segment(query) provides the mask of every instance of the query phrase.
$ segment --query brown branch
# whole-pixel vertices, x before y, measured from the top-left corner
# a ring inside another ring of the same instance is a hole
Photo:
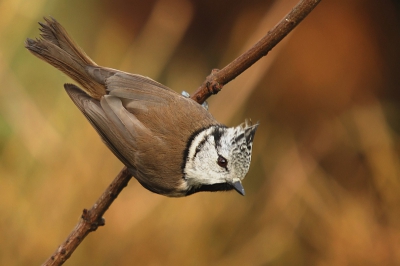
[[[191,98],[199,103],[202,103],[213,94],[217,94],[223,87],[226,84],[238,76],[243,72],[268,53],[274,47],[302,21],[316,6],[321,0],[302,0],[272,29],[259,41],[252,47],[221,70],[214,69],[199,88],[195,92],[191,97]]]
[[[100,226],[105,225],[105,220],[103,219],[103,215],[107,210],[122,190],[128,183],[132,177],[128,169],[124,167],[109,186],[102,194],[93,206],[88,210],[84,209],[80,220],[67,238],[57,249],[42,265],[62,265],[71,255],[83,240],[90,232],[95,231]]]
[[[257,43],[246,52],[237,58],[221,70],[213,70],[203,83],[190,98],[202,104],[210,96],[219,92],[225,84],[232,80],[265,55],[278,43],[297,25],[308,15],[321,0],[302,0],[294,7],[290,13],[283,19]],[[132,177],[128,169],[124,167],[110,185],[103,193],[93,206],[88,210],[84,209],[81,219],[67,238],[47,260],[43,265],[62,265],[70,256],[88,234],[106,223],[102,217],[109,207]]]

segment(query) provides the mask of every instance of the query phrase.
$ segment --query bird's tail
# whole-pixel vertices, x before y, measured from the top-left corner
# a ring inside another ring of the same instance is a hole
[[[93,98],[99,99],[106,94],[106,90],[104,86],[91,77],[87,71],[88,67],[97,67],[96,63],[91,60],[85,53],[70,37],[64,28],[53,18],[44,18],[46,23],[40,23],[41,38],[34,40],[28,38],[25,43],[25,47],[34,55],[50,64],[63,72],[83,86],[83,89]]]

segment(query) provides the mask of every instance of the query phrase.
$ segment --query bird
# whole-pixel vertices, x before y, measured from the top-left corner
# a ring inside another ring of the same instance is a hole
[[[248,172],[250,166],[254,136],[259,124],[253,124],[250,119],[235,127],[228,127],[218,122],[202,105],[147,77],[97,65],[74,41],[60,23],[52,17],[45,17],[43,22],[39,22],[41,34],[39,38],[34,39],[26,38],[25,47],[34,55],[58,69],[77,82],[80,86],[68,83],[63,85],[70,98],[95,129],[105,144],[129,170],[131,175],[145,188],[152,192],[169,197],[182,197],[205,191],[227,191],[236,190],[240,195],[245,195],[242,181]]]

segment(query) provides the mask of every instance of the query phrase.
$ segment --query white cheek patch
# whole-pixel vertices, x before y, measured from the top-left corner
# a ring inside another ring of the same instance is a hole
[[[193,140],[189,148],[188,157],[188,161],[189,161],[193,160],[199,151],[198,149],[202,146],[203,142],[206,140],[208,133],[209,135],[210,128],[200,132]]]
[[[211,127],[199,133],[193,140],[189,148],[187,161],[185,167],[184,171],[185,177],[189,185],[195,186],[201,184],[210,184],[221,183],[225,182],[224,175],[225,170],[220,167],[217,163],[218,155],[216,148],[216,143],[213,134],[215,128]]]

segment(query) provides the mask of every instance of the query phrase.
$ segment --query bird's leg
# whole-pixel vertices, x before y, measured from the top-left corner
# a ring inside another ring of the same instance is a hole
[[[182,91],[181,95],[185,97],[186,98],[190,98],[190,94],[188,92],[184,91]],[[208,112],[208,110],[209,107],[207,101],[204,101],[202,105]]]

